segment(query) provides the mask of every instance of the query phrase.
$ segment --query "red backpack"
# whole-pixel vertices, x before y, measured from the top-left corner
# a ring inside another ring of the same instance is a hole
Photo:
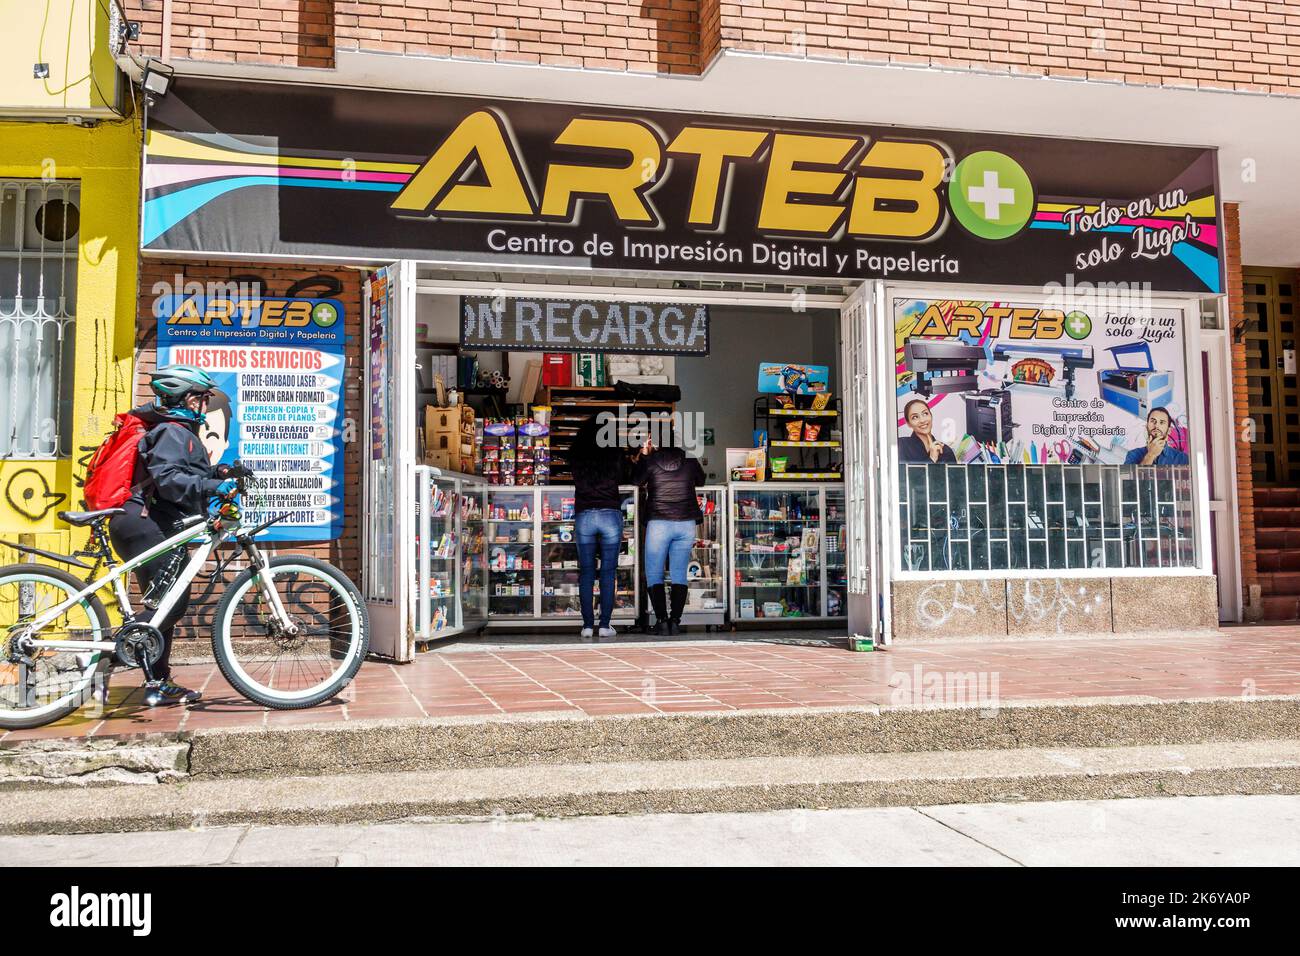
[[[132,495],[138,445],[146,433],[147,427],[145,421],[127,412],[114,416],[114,430],[107,435],[90,460],[83,492],[87,509],[94,511],[118,507]]]

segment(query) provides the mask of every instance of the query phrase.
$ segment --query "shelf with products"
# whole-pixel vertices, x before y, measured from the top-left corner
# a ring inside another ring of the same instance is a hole
[[[429,466],[418,466],[415,470],[416,493],[415,512],[415,572],[417,576],[415,623],[417,640],[425,642],[459,633],[485,622],[487,613],[486,589],[487,578],[481,557],[483,533],[481,523],[482,483],[470,476],[454,475]]]
[[[574,437],[584,423],[602,413],[621,415],[634,411],[650,418],[669,417],[675,409],[675,403],[632,398],[618,395],[614,386],[547,386],[539,390],[535,404],[549,407],[552,430],[550,445],[551,457],[551,480],[555,482],[572,482],[570,451]]]
[[[825,619],[843,616],[843,595],[828,599],[828,573],[837,577],[839,572],[829,570],[827,538],[831,531],[828,500],[837,504],[836,521],[842,526],[842,487],[816,483],[743,482],[730,485],[728,491],[731,532],[731,597],[732,619],[738,622],[799,619]]]
[[[842,479],[842,443],[837,431],[840,412],[838,400],[832,399],[827,391],[819,394],[761,395],[754,402],[754,433],[768,446],[767,471],[769,480],[788,482],[838,481]]]

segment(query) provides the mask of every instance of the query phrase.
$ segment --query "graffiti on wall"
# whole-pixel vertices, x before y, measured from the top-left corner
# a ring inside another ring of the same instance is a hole
[[[32,522],[39,522],[68,497],[65,493],[52,491],[44,474],[34,468],[26,467],[11,473],[5,483],[4,494],[6,501],[14,513]]]

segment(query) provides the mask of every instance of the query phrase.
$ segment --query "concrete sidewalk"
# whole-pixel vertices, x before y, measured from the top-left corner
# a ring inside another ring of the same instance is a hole
[[[903,645],[873,653],[853,653],[831,642],[788,639],[518,646],[469,641],[442,645],[405,666],[368,661],[351,688],[333,702],[305,711],[268,711],[236,695],[211,663],[190,663],[177,668],[177,680],[204,690],[205,700],[192,708],[144,708],[134,672],[116,673],[109,706],[101,713],[84,711],[49,727],[0,735],[0,748],[38,739],[97,738],[242,729],[283,729],[384,719],[508,718],[517,715],[584,717],[741,712],[772,709],[911,707],[1119,698],[1165,701],[1300,694],[1300,627],[1234,627],[1209,636],[1168,636]]]
[[[1300,842],[1290,838],[1300,827],[1300,796],[1218,796],[1206,797],[762,812],[538,820],[523,818],[300,827],[239,826],[142,833],[0,837],[0,861],[9,866],[139,866],[158,860],[192,865],[401,866],[1103,866],[1300,866]]]

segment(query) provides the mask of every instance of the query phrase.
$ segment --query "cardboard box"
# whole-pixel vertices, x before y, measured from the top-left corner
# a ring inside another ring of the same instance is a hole
[[[425,433],[454,433],[460,431],[461,421],[461,412],[459,407],[445,407],[427,406],[425,416]]]
[[[430,450],[426,449],[425,456],[425,464],[434,467],[444,470],[452,471],[457,470],[453,465],[451,453],[444,450]]]
[[[519,400],[524,403],[533,403],[537,401],[537,395],[542,383],[542,364],[540,360],[533,359],[528,361],[525,366]]]

